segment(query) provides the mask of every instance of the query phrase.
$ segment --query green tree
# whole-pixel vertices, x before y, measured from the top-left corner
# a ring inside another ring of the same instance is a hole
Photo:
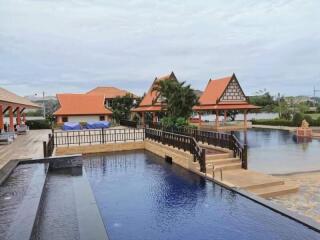
[[[133,97],[129,94],[124,95],[126,96],[121,97],[117,97],[113,99],[111,107],[112,107],[113,117],[113,119],[117,121],[117,122],[121,119],[129,119],[130,113],[131,108],[132,108],[137,105],[137,103]]]
[[[198,103],[198,98],[194,92],[190,85],[185,85],[185,82],[180,82],[169,80],[164,80],[156,83],[152,91],[158,91],[159,95],[158,99],[163,103],[163,109],[166,111],[165,116],[171,118],[172,121],[176,123],[178,118],[188,119],[191,115],[193,111],[192,107]],[[181,122],[181,119],[178,121]]]

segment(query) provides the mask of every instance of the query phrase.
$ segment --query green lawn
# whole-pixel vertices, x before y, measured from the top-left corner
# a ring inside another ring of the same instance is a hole
[[[310,116],[314,119],[316,119],[320,117],[320,113],[314,113],[310,114],[305,114]]]

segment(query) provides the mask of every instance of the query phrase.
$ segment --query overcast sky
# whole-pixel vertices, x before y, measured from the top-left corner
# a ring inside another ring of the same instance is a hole
[[[313,94],[313,85],[320,89],[320,0],[273,1],[241,0],[237,1],[163,0],[159,1],[143,0],[120,1],[94,0],[0,0],[0,86],[22,95],[31,95],[43,90],[49,95],[64,92],[83,92],[98,86],[114,86],[127,89],[140,95],[147,90],[155,77],[174,71],[179,80],[188,82],[196,89],[203,90],[209,78],[214,78],[229,75],[235,72],[246,94],[250,95],[261,89],[265,88],[273,93],[281,92],[286,95]]]

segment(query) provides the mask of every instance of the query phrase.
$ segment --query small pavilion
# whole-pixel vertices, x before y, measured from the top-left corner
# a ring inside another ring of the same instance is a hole
[[[140,115],[141,119],[141,123],[144,124],[146,123],[146,114],[152,114],[152,121],[157,123],[158,119],[158,118],[157,114],[165,110],[165,103],[163,99],[161,97],[159,92],[155,90],[154,91],[154,86],[160,81],[178,81],[174,73],[172,71],[170,74],[159,77],[156,77],[151,86],[149,90],[143,98],[138,107],[131,110],[132,112],[137,113]]]
[[[22,121],[25,123],[26,119],[24,111],[26,109],[32,109],[41,108],[37,104],[33,103],[27,99],[17,95],[16,94],[9,91],[0,87],[0,131],[1,133],[4,129],[4,116],[8,111],[9,115],[9,131],[14,131],[14,119],[16,116],[16,125],[20,125]]]
[[[244,93],[235,75],[234,72],[232,76],[225,77],[217,79],[210,79],[203,93],[199,99],[199,104],[193,107],[193,110],[199,114],[199,125],[202,125],[201,116],[205,113],[211,113],[216,115],[215,124],[214,128],[219,129],[219,115],[224,115],[224,123],[227,121],[228,111],[236,110],[242,112],[244,116],[244,123],[243,127],[247,129],[247,113],[251,110],[255,110],[261,108],[249,103],[248,98]]]

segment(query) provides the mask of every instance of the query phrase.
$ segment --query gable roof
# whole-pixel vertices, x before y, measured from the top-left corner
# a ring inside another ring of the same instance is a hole
[[[226,77],[225,77],[217,79],[214,80],[210,79],[203,93],[199,99],[200,106],[201,105],[205,105],[216,104],[223,94],[228,85],[231,80],[233,76],[234,75]]]
[[[133,97],[137,98],[137,96],[136,95],[129,92],[125,90],[119,89],[115,87],[105,87],[101,86],[93,89],[88,92],[87,93],[87,94],[92,95],[103,95],[106,97],[104,98],[111,99],[117,97],[122,97],[126,95],[126,94],[130,94]]]
[[[138,107],[147,106],[155,105],[155,101],[157,98],[159,94],[158,91],[153,90],[154,87],[157,82],[167,80],[172,80],[177,81],[177,79],[174,73],[172,72],[169,74],[158,77],[156,77],[152,84],[147,93],[143,98]]]
[[[0,87],[0,102],[10,103],[20,105],[27,108],[40,108],[40,106],[23,97],[19,96],[16,94],[5,89]]]
[[[249,104],[241,87],[234,73],[233,75],[221,78],[215,79],[214,80],[210,79],[203,93],[199,99],[199,104],[193,107],[194,110],[216,110],[223,109],[221,110],[244,109],[258,109],[259,107]],[[239,89],[241,93],[241,98],[224,99],[226,97],[223,97],[229,88],[232,84],[230,83],[236,84]]]
[[[57,94],[57,98],[59,102],[60,106],[60,108],[53,114],[56,115],[105,115],[112,114],[112,112],[104,106],[104,96],[102,95],[75,94]]]

